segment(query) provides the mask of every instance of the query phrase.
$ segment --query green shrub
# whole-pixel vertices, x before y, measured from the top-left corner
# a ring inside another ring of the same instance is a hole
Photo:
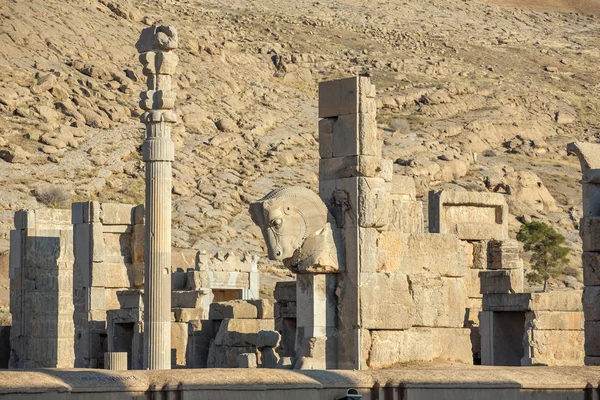
[[[532,268],[531,272],[526,275],[528,281],[536,283],[544,283],[544,291],[546,291],[548,279],[556,277],[562,274],[568,263],[567,255],[571,250],[561,245],[566,241],[564,237],[549,226],[542,222],[533,221],[533,222],[523,224],[517,235],[517,240],[524,243],[524,250],[531,253],[530,263]]]

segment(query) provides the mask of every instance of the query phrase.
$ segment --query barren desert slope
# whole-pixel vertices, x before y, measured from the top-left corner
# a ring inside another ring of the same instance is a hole
[[[537,219],[548,222],[566,236],[572,251],[572,276],[580,266],[578,227],[581,209],[579,161],[565,152],[568,141],[597,141],[600,130],[600,2],[593,0],[562,1],[464,0],[342,1],[222,0],[190,1],[0,0],[0,247],[6,248],[14,210],[42,207],[66,207],[70,202],[90,199],[136,203],[143,202],[143,166],[139,149],[144,134],[137,104],[142,79],[134,45],[142,27],[158,22],[176,25],[181,37],[177,83],[179,123],[174,134],[176,149],[173,196],[173,246],[210,250],[227,249],[265,254],[260,231],[249,219],[248,202],[283,184],[317,187],[317,82],[367,72],[378,90],[378,122],[386,156],[395,160],[395,173],[414,176],[422,200],[431,188],[484,191],[510,186],[509,201],[513,234],[523,220]],[[554,287],[579,287],[576,277],[567,276],[552,283]],[[275,270],[262,256],[263,271]],[[265,273],[266,283],[276,279]]]

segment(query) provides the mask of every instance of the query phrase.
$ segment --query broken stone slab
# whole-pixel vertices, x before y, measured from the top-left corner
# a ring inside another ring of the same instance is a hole
[[[576,290],[570,290],[566,291],[556,291],[544,293],[517,293],[511,294],[507,293],[499,294],[487,294],[483,296],[483,311],[566,311],[570,312],[583,311],[582,300],[582,291]]]
[[[481,286],[480,291],[481,294],[503,293],[519,293],[523,291],[523,287],[524,275],[522,270],[484,270],[479,272],[479,277]]]
[[[212,303],[210,306],[209,317],[210,320],[239,319],[256,319],[258,316],[257,306],[246,300],[232,300],[232,301]]]

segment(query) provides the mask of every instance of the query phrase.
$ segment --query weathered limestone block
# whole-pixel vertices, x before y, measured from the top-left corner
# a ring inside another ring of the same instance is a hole
[[[424,228],[423,211],[423,205],[421,201],[405,200],[401,196],[394,195],[390,195],[390,225],[389,229],[397,232],[406,233],[423,233]]]
[[[336,185],[333,204],[338,204],[342,206],[338,225],[346,228],[359,226],[365,228],[386,226],[389,222],[390,205],[389,190],[390,184],[379,178],[372,178],[359,177],[353,178],[336,179],[335,183]]]
[[[584,365],[584,332],[579,330],[540,330],[534,329],[532,335],[532,340],[527,343],[531,348],[532,352],[531,363],[536,365],[563,366],[575,366]]]
[[[404,175],[394,174],[391,184],[390,191],[391,194],[400,198],[407,201],[416,201],[416,188],[415,183],[413,177]]]
[[[252,304],[256,307],[257,311],[257,319],[274,319],[274,304],[271,300],[267,299],[253,299],[247,301]]]
[[[584,285],[589,286],[600,286],[600,252],[583,252],[582,255],[583,271]]]
[[[171,362],[172,366],[186,367],[186,353],[188,341],[188,322],[171,322],[171,358]]]
[[[469,273],[468,264],[468,247],[466,243],[457,239],[456,236],[440,234],[401,234],[390,231],[384,231],[379,233],[376,246],[378,251],[377,272],[397,272],[407,274],[429,274],[450,277],[462,277]],[[371,272],[366,270],[363,263],[363,272]]]
[[[242,353],[237,355],[237,367],[240,368],[257,368],[257,358],[255,353]]]
[[[343,79],[323,82],[319,82],[319,118],[325,118],[338,117],[339,115],[354,114],[358,114],[359,90],[358,86],[359,82],[357,77]]]
[[[127,204],[109,203],[102,203],[100,210],[100,221],[105,225],[131,225],[134,223],[133,218],[133,209],[135,206]]]
[[[186,288],[188,290],[199,290],[203,288],[209,288],[213,287],[224,288],[243,288],[249,286],[249,274],[245,272],[232,272],[210,271],[204,271],[190,270],[187,271]]]
[[[600,321],[600,286],[586,286],[584,289],[582,299],[583,309],[585,316],[585,321]]]
[[[559,311],[555,312],[551,311],[528,311],[525,316],[526,320],[533,321],[534,330],[584,330],[584,317],[582,312],[565,312]]]
[[[477,241],[471,242],[472,246],[472,268],[477,269],[487,269],[489,264],[489,250],[488,252],[489,245],[489,241],[485,240]]]
[[[414,275],[408,277],[410,291],[413,301],[410,314],[411,316],[412,326],[429,327],[463,327],[464,323],[467,295],[467,289],[463,279],[459,278],[432,278],[424,276]]]
[[[442,360],[469,364],[473,362],[471,349],[470,330],[461,328],[413,328],[408,330],[382,331],[371,331],[371,342],[368,365],[371,369],[380,369],[408,362]]]
[[[172,308],[174,320],[176,322],[187,322],[195,320],[198,321],[206,318],[205,317],[206,311],[202,308]]]
[[[523,284],[524,276],[522,270],[486,270],[478,272],[481,285],[481,290],[479,291],[483,294],[502,293],[519,293],[523,291]]]
[[[489,242],[490,257],[491,261],[488,265],[489,269],[523,269],[523,262],[520,256],[519,242],[513,239],[502,240],[503,241],[493,240]]]
[[[209,319],[213,320],[234,319],[256,319],[258,316],[258,311],[256,305],[244,300],[233,300],[231,301],[214,303],[210,304]]]
[[[226,319],[223,320],[215,337],[215,344],[218,346],[231,346],[236,347],[253,346],[257,347],[259,332],[262,331],[274,331],[274,320],[244,319]]]
[[[143,293],[141,290],[134,289],[130,290],[121,290],[116,292],[117,296],[120,306],[119,308],[124,309],[143,309]]]
[[[96,287],[117,288],[126,288],[135,286],[133,278],[133,266],[130,264],[104,262],[93,263],[91,267],[91,285]]]
[[[319,151],[321,159],[324,159],[333,157],[333,128],[336,122],[336,118],[324,118],[319,121],[318,129],[319,131]]]
[[[566,290],[564,291],[557,291],[542,293],[488,294],[483,297],[483,311],[562,311],[572,312],[583,311],[582,300],[582,291],[574,290]]]
[[[172,307],[177,308],[199,308],[201,305],[202,297],[204,296],[204,292],[199,290],[187,290],[185,291],[173,291],[171,297]]]
[[[587,218],[582,218],[580,221],[580,236],[582,239],[584,252],[593,252],[600,251],[600,217],[589,217]]]
[[[196,269],[197,258],[198,256],[198,251],[189,249],[173,249],[171,256],[171,268],[173,272],[180,270],[184,272]]]
[[[508,207],[503,195],[494,193],[447,191],[429,192],[429,231],[433,233],[448,233],[455,234],[462,240],[480,240],[495,239],[502,240],[508,238],[508,227],[507,223]]]
[[[479,275],[480,270],[476,269],[470,269],[468,274],[465,277],[465,283],[467,287],[467,293],[469,298],[477,298],[482,299],[481,288],[481,284],[480,280]]]
[[[411,318],[412,300],[409,290],[409,284],[406,275],[402,274],[374,273],[361,273],[361,311],[362,326],[367,329],[406,329],[411,326]]]
[[[335,119],[333,126],[333,157],[353,155],[368,155],[381,156],[382,141],[377,139],[377,126],[375,118],[376,108],[375,101],[373,97],[375,91],[368,78],[364,77],[354,77],[340,80],[323,82],[319,83],[319,117]]]

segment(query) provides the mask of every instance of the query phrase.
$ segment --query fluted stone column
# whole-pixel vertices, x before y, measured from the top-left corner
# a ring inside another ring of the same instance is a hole
[[[170,349],[171,345],[171,203],[172,178],[171,165],[174,158],[174,150],[171,138],[171,128],[177,117],[173,109],[176,94],[172,91],[171,78],[179,59],[172,50],[177,49],[178,37],[176,30],[171,26],[153,26],[143,30],[136,45],[143,68],[143,73],[147,78],[147,91],[141,92],[140,107],[145,110],[140,119],[146,126],[146,139],[143,145],[143,158],[146,164],[146,198],[144,307],[145,305],[144,328],[144,368],[149,369],[170,369],[171,363]]]
[[[106,370],[128,370],[127,362],[128,360],[128,352],[105,352],[104,362]]]

